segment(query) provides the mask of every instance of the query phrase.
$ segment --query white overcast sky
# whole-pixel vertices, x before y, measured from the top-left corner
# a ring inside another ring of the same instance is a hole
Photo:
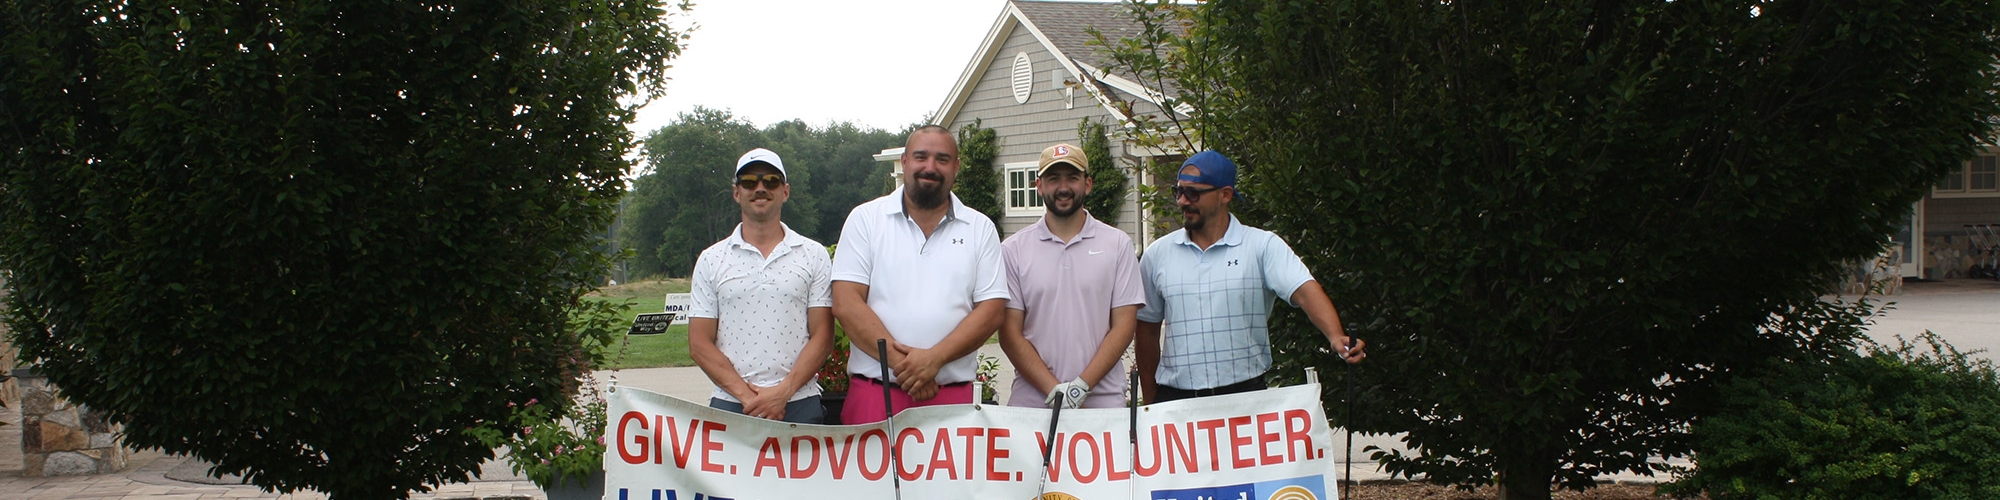
[[[940,105],[1005,5],[1004,0],[698,0],[691,11],[670,20],[677,29],[697,25],[681,56],[673,62],[665,95],[642,109],[631,128],[640,139],[698,105],[727,110],[759,127],[794,118],[819,127],[839,120],[891,131],[923,119]]]

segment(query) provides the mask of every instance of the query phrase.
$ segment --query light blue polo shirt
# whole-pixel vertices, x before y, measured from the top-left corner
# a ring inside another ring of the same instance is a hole
[[[1184,228],[1153,241],[1140,260],[1141,277],[1147,303],[1138,312],[1138,321],[1162,324],[1162,352],[1156,380],[1161,385],[1188,390],[1207,389],[1244,381],[1267,371],[1271,365],[1268,318],[1276,299],[1287,300],[1303,284],[1313,279],[1308,269],[1284,241],[1271,232],[1243,225],[1233,214],[1224,236],[1204,251],[1189,240]]]

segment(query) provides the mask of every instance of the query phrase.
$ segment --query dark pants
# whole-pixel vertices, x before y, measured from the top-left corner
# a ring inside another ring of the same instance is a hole
[[[1268,389],[1264,374],[1259,375],[1247,380],[1220,387],[1192,390],[1182,389],[1164,385],[1158,385],[1156,393],[1157,399],[1156,403],[1216,395],[1242,393]]]
[[[824,419],[824,409],[822,405],[820,396],[815,395],[810,397],[788,402],[785,407],[785,415],[782,421],[794,423],[822,424]],[[737,402],[732,402],[716,398],[711,398],[709,407],[740,414],[744,413],[744,405]]]

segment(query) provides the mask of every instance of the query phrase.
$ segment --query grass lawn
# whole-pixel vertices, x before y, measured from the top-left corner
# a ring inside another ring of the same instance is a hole
[[[611,366],[617,369],[694,366],[688,351],[686,325],[675,325],[665,334],[629,336],[623,357],[613,353]],[[690,290],[686,279],[669,279],[656,281],[644,281],[605,287],[584,298],[610,302],[630,302],[632,306],[625,319],[624,328],[628,328],[637,314],[660,312],[664,310],[664,296],[668,293],[684,293]]]

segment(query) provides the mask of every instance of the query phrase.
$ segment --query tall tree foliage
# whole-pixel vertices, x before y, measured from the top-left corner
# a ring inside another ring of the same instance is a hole
[[[1656,470],[1647,457],[1689,452],[1688,422],[1715,410],[1717,385],[1773,357],[1813,363],[1847,350],[1856,313],[1819,302],[1844,261],[1872,256],[1930,182],[1959,164],[1995,117],[1996,7],[1990,2],[1883,3],[1806,1],[1546,2],[1223,1],[1177,9],[1193,31],[1174,47],[1195,64],[1165,65],[1184,87],[1218,89],[1199,109],[1197,131],[1244,166],[1244,189],[1265,199],[1287,199],[1244,214],[1287,238],[1330,290],[1355,334],[1371,341],[1369,361],[1358,370],[1366,390],[1356,428],[1406,432],[1416,454],[1378,454],[1392,472],[1466,484],[1498,482],[1508,498],[1548,498],[1551,483],[1584,489],[1596,473]],[[1282,374],[1313,365],[1340,374],[1300,316],[1285,314],[1274,347]],[[1146,54],[1126,49],[1126,60],[1144,64]]]
[[[792,230],[821,242],[837,242],[843,219],[854,206],[885,193],[886,167],[876,165],[873,155],[902,141],[901,135],[840,122],[817,128],[796,120],[778,122],[762,129],[723,110],[699,107],[649,135],[643,148],[651,170],[637,179],[621,220],[619,241],[635,253],[629,263],[632,276],[687,276],[701,250],[730,234],[740,220],[739,211],[730,198],[730,180],[737,158],[749,149],[763,147],[778,153],[785,163],[793,197],[785,205],[784,221]]]
[[[590,357],[567,312],[604,272],[608,259],[596,246],[621,190],[633,106],[620,98],[657,96],[681,40],[657,1],[455,3],[361,2],[192,2],[3,0],[0,4],[0,255],[12,272],[6,317],[23,354],[73,401],[99,409],[124,427],[127,445],[197,456],[269,490],[316,489],[338,498],[403,498],[411,490],[468,478],[493,451],[462,431],[484,422],[505,421],[510,402],[567,400]]]
[[[982,213],[998,224],[1006,214],[1002,201],[1002,190],[1001,177],[994,167],[999,145],[997,133],[994,129],[981,127],[981,119],[966,125],[957,130],[957,141],[960,153],[960,168],[952,191],[967,206]]]
[[[1119,220],[1126,196],[1128,177],[1124,170],[1111,155],[1109,149],[1110,141],[1105,125],[1086,119],[1079,122],[1078,131],[1080,144],[1091,166],[1088,173],[1093,183],[1092,193],[1084,198],[1084,205],[1090,214],[1106,224],[1116,226]]]

